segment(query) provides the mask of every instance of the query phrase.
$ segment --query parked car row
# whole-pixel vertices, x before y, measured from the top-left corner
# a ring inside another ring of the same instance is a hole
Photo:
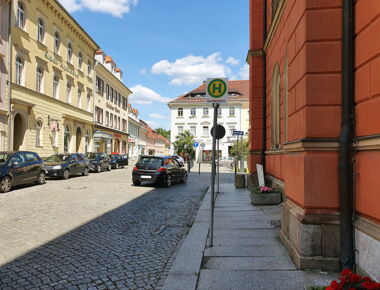
[[[116,169],[128,165],[128,155],[115,153],[111,154],[103,153],[89,153],[85,154],[77,153],[73,153],[55,154],[43,160],[37,153],[26,151],[19,151],[15,152],[0,152],[0,192],[4,193],[10,191],[13,186],[32,183],[44,184],[46,177],[67,179],[71,176],[79,175],[88,176],[90,171],[99,172],[106,170],[110,171],[113,167]]]
[[[148,182],[163,185],[169,187],[175,182],[186,183],[188,179],[188,175],[187,171],[184,167],[184,164],[179,162],[177,159],[172,156],[140,156],[132,172],[132,180],[134,185],[137,186],[141,185],[142,182]]]

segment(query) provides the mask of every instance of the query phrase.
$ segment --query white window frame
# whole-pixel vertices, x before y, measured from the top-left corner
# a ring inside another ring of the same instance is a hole
[[[67,60],[70,64],[72,61],[73,51],[73,47],[71,42],[68,42],[67,49]]]
[[[59,52],[61,44],[61,36],[59,31],[55,31],[54,36],[54,52],[58,54],[59,54]]]
[[[197,132],[196,127],[197,126],[190,126],[190,132],[192,136],[196,137],[196,132],[197,134],[196,130]]]
[[[203,126],[202,129],[203,129],[202,134],[202,136],[207,137],[209,136],[209,126]]]
[[[24,64],[25,64],[24,60],[21,56],[17,55],[16,58],[16,75],[15,73],[16,80],[15,80],[17,84],[22,85],[23,85],[24,81]]]
[[[208,107],[204,107],[203,110],[203,116],[209,116],[209,108]]]
[[[81,87],[78,87],[77,94],[77,107],[80,108],[82,107],[82,93],[83,91]]]
[[[53,79],[53,98],[58,99],[59,99],[59,76],[56,74],[54,74]]]
[[[83,56],[82,52],[79,52],[78,57],[78,68],[81,72],[82,71],[83,61]]]
[[[177,111],[177,116],[179,117],[183,117],[183,108],[178,108]]]
[[[37,40],[42,43],[44,43],[46,27],[44,19],[43,20],[40,16],[37,21]]]
[[[190,116],[195,117],[196,115],[196,108],[191,108],[190,111]]]
[[[71,104],[72,99],[71,97],[72,89],[73,85],[71,81],[68,80],[67,82],[66,89],[66,102],[70,104]]]
[[[182,126],[178,126],[177,128],[178,134],[180,134],[184,132],[184,127]]]
[[[42,136],[43,122],[41,120],[37,120],[36,123],[36,147],[42,147]]]
[[[91,95],[89,92],[87,95],[87,104],[86,108],[87,106],[87,111],[90,112],[91,112]]]
[[[43,80],[44,72],[43,68],[39,65],[37,65],[36,72],[36,91],[40,93],[43,93]]]
[[[25,14],[26,16],[25,10],[25,6],[23,2],[19,1],[18,0],[17,9],[17,13],[16,24],[20,29],[24,29],[25,27]]]
[[[229,116],[235,116],[236,112],[235,111],[235,107],[230,107],[229,110]]]

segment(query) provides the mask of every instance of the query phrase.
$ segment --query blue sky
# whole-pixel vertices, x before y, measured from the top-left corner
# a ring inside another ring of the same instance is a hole
[[[145,120],[154,128],[161,127],[170,128],[169,110],[166,103],[182,94],[195,88],[209,77],[227,77],[231,79],[248,79],[248,73],[245,59],[249,45],[248,22],[249,0],[63,0],[59,0],[81,25],[124,72],[123,78],[124,82],[134,93],[128,101],[139,110],[141,119]]]

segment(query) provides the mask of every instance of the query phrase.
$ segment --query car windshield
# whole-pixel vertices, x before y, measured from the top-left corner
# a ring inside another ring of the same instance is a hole
[[[138,163],[148,165],[160,165],[162,164],[162,160],[161,158],[149,157],[141,157],[138,162]]]
[[[7,161],[11,155],[12,154],[6,153],[0,153],[0,166],[4,165]]]
[[[87,155],[87,159],[88,157],[90,159],[99,157],[100,155],[100,153],[87,153],[86,157]]]
[[[68,161],[68,160],[70,157],[70,155],[66,154],[56,154],[58,155],[53,155],[49,157],[44,161],[49,162],[57,162]]]
[[[108,156],[112,159],[118,159],[119,155],[113,154],[112,154]]]

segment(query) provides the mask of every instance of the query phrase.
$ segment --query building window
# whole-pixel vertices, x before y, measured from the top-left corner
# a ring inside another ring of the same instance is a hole
[[[58,54],[59,53],[60,43],[61,43],[60,36],[59,32],[56,31],[54,37],[54,52]]]
[[[73,52],[72,44],[70,43],[68,43],[67,52],[67,61],[71,63]]]
[[[66,101],[67,103],[71,103],[71,95],[72,83],[69,81],[67,81],[66,94]]]
[[[111,86],[110,95],[110,101],[113,102],[113,97],[114,91],[112,87]]]
[[[178,108],[178,115],[179,117],[183,117],[183,108]]]
[[[19,28],[24,29],[25,21],[25,9],[23,4],[19,1],[18,4],[17,14],[17,18],[16,23]]]
[[[229,115],[231,116],[235,116],[235,107],[230,107],[229,110]]]
[[[36,123],[36,145],[37,147],[42,146],[42,121],[38,120]]]
[[[122,118],[118,117],[118,130],[122,129],[121,128],[121,119]]]
[[[96,78],[96,91],[99,95],[103,96],[104,90],[104,82],[101,78],[97,77]]]
[[[274,68],[272,80],[271,95],[271,140],[272,148],[277,150],[280,146],[280,75],[279,66],[277,63]]]
[[[89,60],[87,64],[87,70],[88,76],[91,76],[92,70],[92,62]]]
[[[39,42],[43,43],[45,34],[45,25],[43,20],[41,19],[43,18],[38,18],[38,33],[37,38]]]
[[[23,77],[24,63],[21,57],[17,56],[16,59],[16,83],[20,85],[22,85],[23,81]]]
[[[113,115],[114,114],[110,113],[110,127],[113,127]]]
[[[204,116],[208,116],[209,114],[209,108],[208,107],[204,107],[203,110],[203,114]]]
[[[121,95],[122,94],[118,93],[118,104],[119,108],[121,104]]]
[[[114,104],[117,104],[117,99],[118,93],[115,89],[114,91]]]
[[[59,77],[56,75],[54,75],[53,80],[53,97],[56,99],[60,98],[59,97]]]
[[[91,112],[91,94],[87,94],[87,106],[86,107],[88,112]]]
[[[36,73],[36,91],[42,93],[43,91],[43,69],[39,66],[37,66]]]
[[[184,130],[183,126],[178,126],[178,134],[184,133],[183,132],[183,128]]]
[[[109,98],[110,88],[108,84],[106,86],[106,99],[109,100]]]
[[[190,132],[192,136],[196,137],[196,126],[190,126]]]
[[[79,70],[82,70],[83,60],[83,54],[80,52],[79,51],[78,58],[78,66]]]
[[[103,124],[103,109],[99,108],[100,107],[95,107],[95,122],[102,124]]]
[[[114,115],[114,127],[116,130],[118,125],[117,124],[117,117],[118,116]]]
[[[233,132],[235,131],[235,126],[234,125],[230,125],[229,127],[230,135],[233,136]]]
[[[80,88],[78,88],[77,95],[77,104],[78,108],[81,108],[82,98],[82,89]]]
[[[110,112],[106,111],[105,124],[107,126],[109,126],[109,113]]]
[[[127,122],[124,118],[122,121],[122,130],[125,131],[127,130]]]
[[[196,116],[196,108],[191,108],[190,113],[191,116],[194,117]]]
[[[207,126],[203,126],[203,132],[202,136],[206,136],[204,137],[209,136],[209,127]]]

